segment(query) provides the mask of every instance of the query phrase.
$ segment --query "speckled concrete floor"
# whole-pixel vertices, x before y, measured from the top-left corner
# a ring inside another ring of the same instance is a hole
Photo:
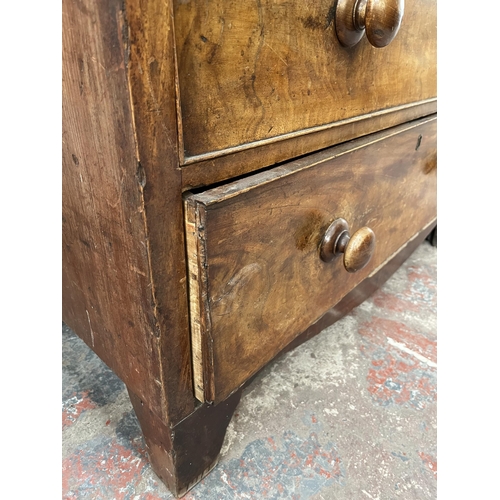
[[[219,464],[207,477],[183,498],[190,500],[275,499],[353,500],[436,499],[437,464],[436,459],[436,350],[436,249],[424,242],[381,290],[347,316],[311,340],[266,367],[245,391],[228,429]],[[63,499],[169,499],[173,497],[151,470],[138,424],[123,383],[63,324]]]

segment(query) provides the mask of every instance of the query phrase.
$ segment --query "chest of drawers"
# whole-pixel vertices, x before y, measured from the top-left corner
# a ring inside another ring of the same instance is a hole
[[[429,233],[436,224],[436,10],[434,0],[330,1],[262,0],[254,2],[219,0],[117,1],[63,1],[63,319],[125,382],[143,431],[153,469],[175,494],[182,495],[214,467],[226,428],[245,384],[278,354],[304,341],[351,309],[376,289]]]

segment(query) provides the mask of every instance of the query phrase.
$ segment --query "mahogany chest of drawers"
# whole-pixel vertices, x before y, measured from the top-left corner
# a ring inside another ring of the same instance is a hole
[[[344,314],[378,288],[436,225],[436,8],[434,0],[344,0],[332,1],[264,0],[253,2],[230,0],[105,0],[63,0],[63,309],[65,322],[121,377],[127,387],[146,440],[153,469],[175,494],[181,496],[214,467],[227,426],[245,384],[280,352],[299,344]]]

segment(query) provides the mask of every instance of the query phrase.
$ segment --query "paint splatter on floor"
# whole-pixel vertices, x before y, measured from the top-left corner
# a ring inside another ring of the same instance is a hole
[[[204,498],[244,498],[257,500],[262,498],[285,499],[301,499],[308,498],[322,490],[325,486],[334,482],[341,483],[344,476],[342,461],[332,443],[320,444],[317,434],[312,433],[304,439],[288,429],[278,440],[274,436],[255,440],[248,444],[241,456],[222,464],[192,492],[187,494],[186,499],[192,500]],[[213,495],[216,487],[217,496]]]
[[[436,499],[437,462],[436,450],[437,347],[436,330],[436,249],[424,242],[386,285],[349,315],[314,338],[266,367],[246,390],[229,426],[219,465],[201,482],[184,497],[188,500],[281,499],[299,500]],[[174,498],[151,470],[139,426],[122,382],[63,324],[63,390],[62,397],[63,461],[63,499],[167,500]]]

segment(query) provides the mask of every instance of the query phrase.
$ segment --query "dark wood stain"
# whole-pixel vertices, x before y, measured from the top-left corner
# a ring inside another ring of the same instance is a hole
[[[206,404],[198,406],[196,411],[171,428],[162,420],[157,417],[141,399],[129,391],[129,395],[133,406],[140,423],[145,440],[149,457],[154,471],[160,478],[177,497],[181,497],[207,474],[216,465],[227,427],[241,397],[241,391],[237,391],[220,404],[216,406]]]
[[[297,230],[294,235],[296,248],[302,251],[308,249],[317,247],[327,224],[324,214],[318,211],[310,211],[305,217],[304,223]]]
[[[429,243],[434,245],[433,238],[437,230],[437,224],[433,223],[424,229],[395,255],[379,270],[374,274],[366,278],[352,290],[338,303],[326,312],[314,323],[310,326],[287,345],[283,349],[273,360],[277,360],[284,354],[294,349],[323,331],[325,329],[341,319],[366,300],[386,282],[412,254],[425,239],[429,240]],[[246,387],[251,384],[260,371],[249,379],[242,387]],[[315,357],[314,353],[311,353],[311,357]]]
[[[165,427],[170,428],[194,412],[195,406],[192,384],[180,170],[178,164],[174,53],[171,4],[130,0],[124,3],[118,0],[106,2],[83,0],[77,3],[67,0],[63,4],[63,319],[103,360],[125,383],[127,387]],[[181,473],[170,463],[171,451],[167,446],[152,457],[156,469],[166,463],[164,472],[176,477]]]
[[[170,424],[176,423],[194,410],[189,333],[189,325],[182,199],[178,161],[175,53],[172,20],[172,5],[170,1],[158,2],[139,0],[126,0],[125,5],[130,34],[128,75],[134,113],[135,132],[138,143],[139,162],[136,168],[144,199],[144,211],[152,279],[153,300],[158,356],[155,360],[161,371],[159,379],[163,392],[161,396],[162,414]],[[161,61],[161,71],[151,71],[151,61]]]
[[[335,18],[335,15],[337,0],[334,0],[334,1],[328,10],[328,12],[326,20],[326,26],[327,28],[331,25]]]
[[[302,23],[305,29],[312,29],[314,30],[317,29],[324,29],[325,27],[324,22],[318,19],[311,16],[306,17],[308,18],[302,19]]]

